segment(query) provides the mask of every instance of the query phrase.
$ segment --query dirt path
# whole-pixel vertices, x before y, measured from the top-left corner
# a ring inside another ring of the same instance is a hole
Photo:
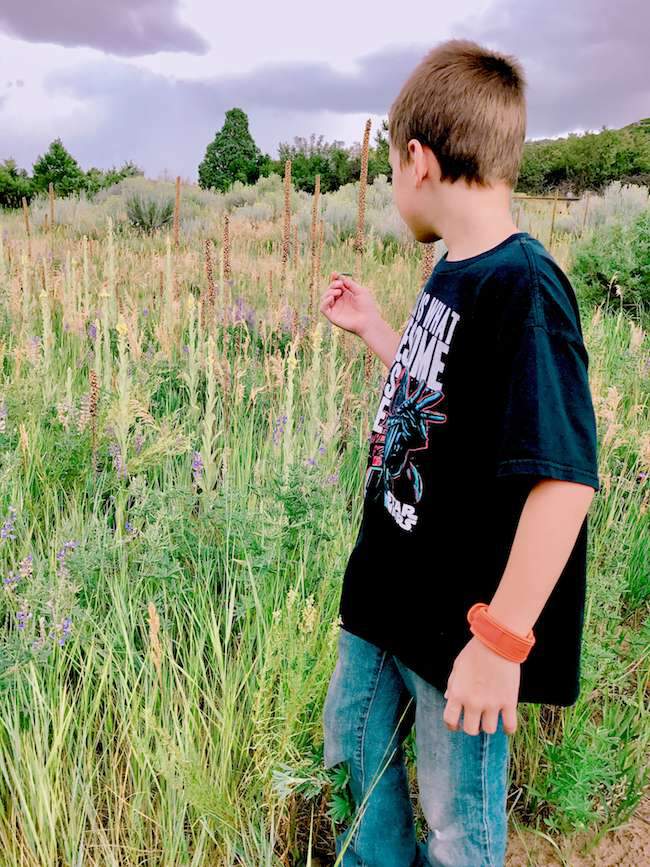
[[[519,833],[511,830],[506,867],[650,867],[650,795],[642,801],[632,819],[623,827],[608,833],[594,850],[582,855],[590,838],[586,835],[577,837],[564,849],[560,852],[549,842],[530,832]]]

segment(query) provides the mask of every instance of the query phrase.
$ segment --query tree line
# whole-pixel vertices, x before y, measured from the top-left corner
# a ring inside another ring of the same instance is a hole
[[[100,189],[111,186],[124,178],[143,174],[143,171],[131,162],[126,162],[122,167],[103,170],[93,167],[84,172],[76,161],[66,149],[58,137],[50,145],[46,152],[34,162],[31,177],[26,170],[18,168],[15,159],[9,158],[0,163],[0,207],[11,208],[21,207],[23,197],[29,202],[33,197],[47,192],[51,182],[57,197],[66,197],[83,191],[93,197]]]
[[[326,142],[323,136],[295,137],[292,143],[280,142],[276,159],[262,152],[251,136],[247,114],[241,108],[232,108],[226,112],[223,126],[207,146],[205,155],[198,168],[198,181],[202,188],[225,192],[237,181],[253,185],[259,178],[275,174],[283,175],[286,159],[292,161],[292,183],[297,189],[313,192],[316,176],[320,176],[320,191],[327,192],[359,179],[361,167],[361,148],[359,144],[346,147],[342,141]],[[603,129],[598,133],[572,134],[564,138],[525,142],[517,190],[531,195],[548,193],[557,190],[565,194],[581,195],[586,190],[600,192],[611,180],[650,185],[650,118],[617,130]],[[24,197],[28,201],[36,195],[47,192],[50,184],[59,198],[84,192],[91,196],[125,178],[144,173],[131,162],[106,171],[94,168],[84,172],[59,139],[55,139],[45,154],[34,163],[31,176],[10,158],[0,164],[0,207],[19,208]],[[368,182],[381,174],[391,179],[391,169],[388,157],[388,123],[385,118],[376,132],[373,145],[369,147]]]

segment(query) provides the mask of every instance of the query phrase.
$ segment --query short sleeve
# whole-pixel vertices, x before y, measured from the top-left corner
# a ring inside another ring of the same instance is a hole
[[[588,355],[582,341],[548,329],[539,324],[526,324],[510,355],[508,370],[503,371],[505,398],[500,428],[497,432],[497,477],[527,474],[581,483],[599,490],[596,423],[588,377]]]

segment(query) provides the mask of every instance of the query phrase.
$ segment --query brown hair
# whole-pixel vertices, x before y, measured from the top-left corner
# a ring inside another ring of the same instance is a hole
[[[495,180],[505,180],[513,189],[517,180],[526,130],[525,76],[517,58],[491,51],[469,40],[449,40],[437,46],[426,55],[404,84],[389,112],[389,136],[403,166],[409,160],[408,143],[413,138],[430,147],[440,164],[442,180],[456,181],[461,178],[484,186]]]

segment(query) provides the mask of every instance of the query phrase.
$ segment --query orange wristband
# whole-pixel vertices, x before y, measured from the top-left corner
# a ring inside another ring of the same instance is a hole
[[[486,603],[476,603],[468,611],[467,618],[470,625],[470,631],[486,645],[499,654],[512,662],[524,662],[535,642],[535,638],[532,629],[526,637],[513,632],[491,617]]]

